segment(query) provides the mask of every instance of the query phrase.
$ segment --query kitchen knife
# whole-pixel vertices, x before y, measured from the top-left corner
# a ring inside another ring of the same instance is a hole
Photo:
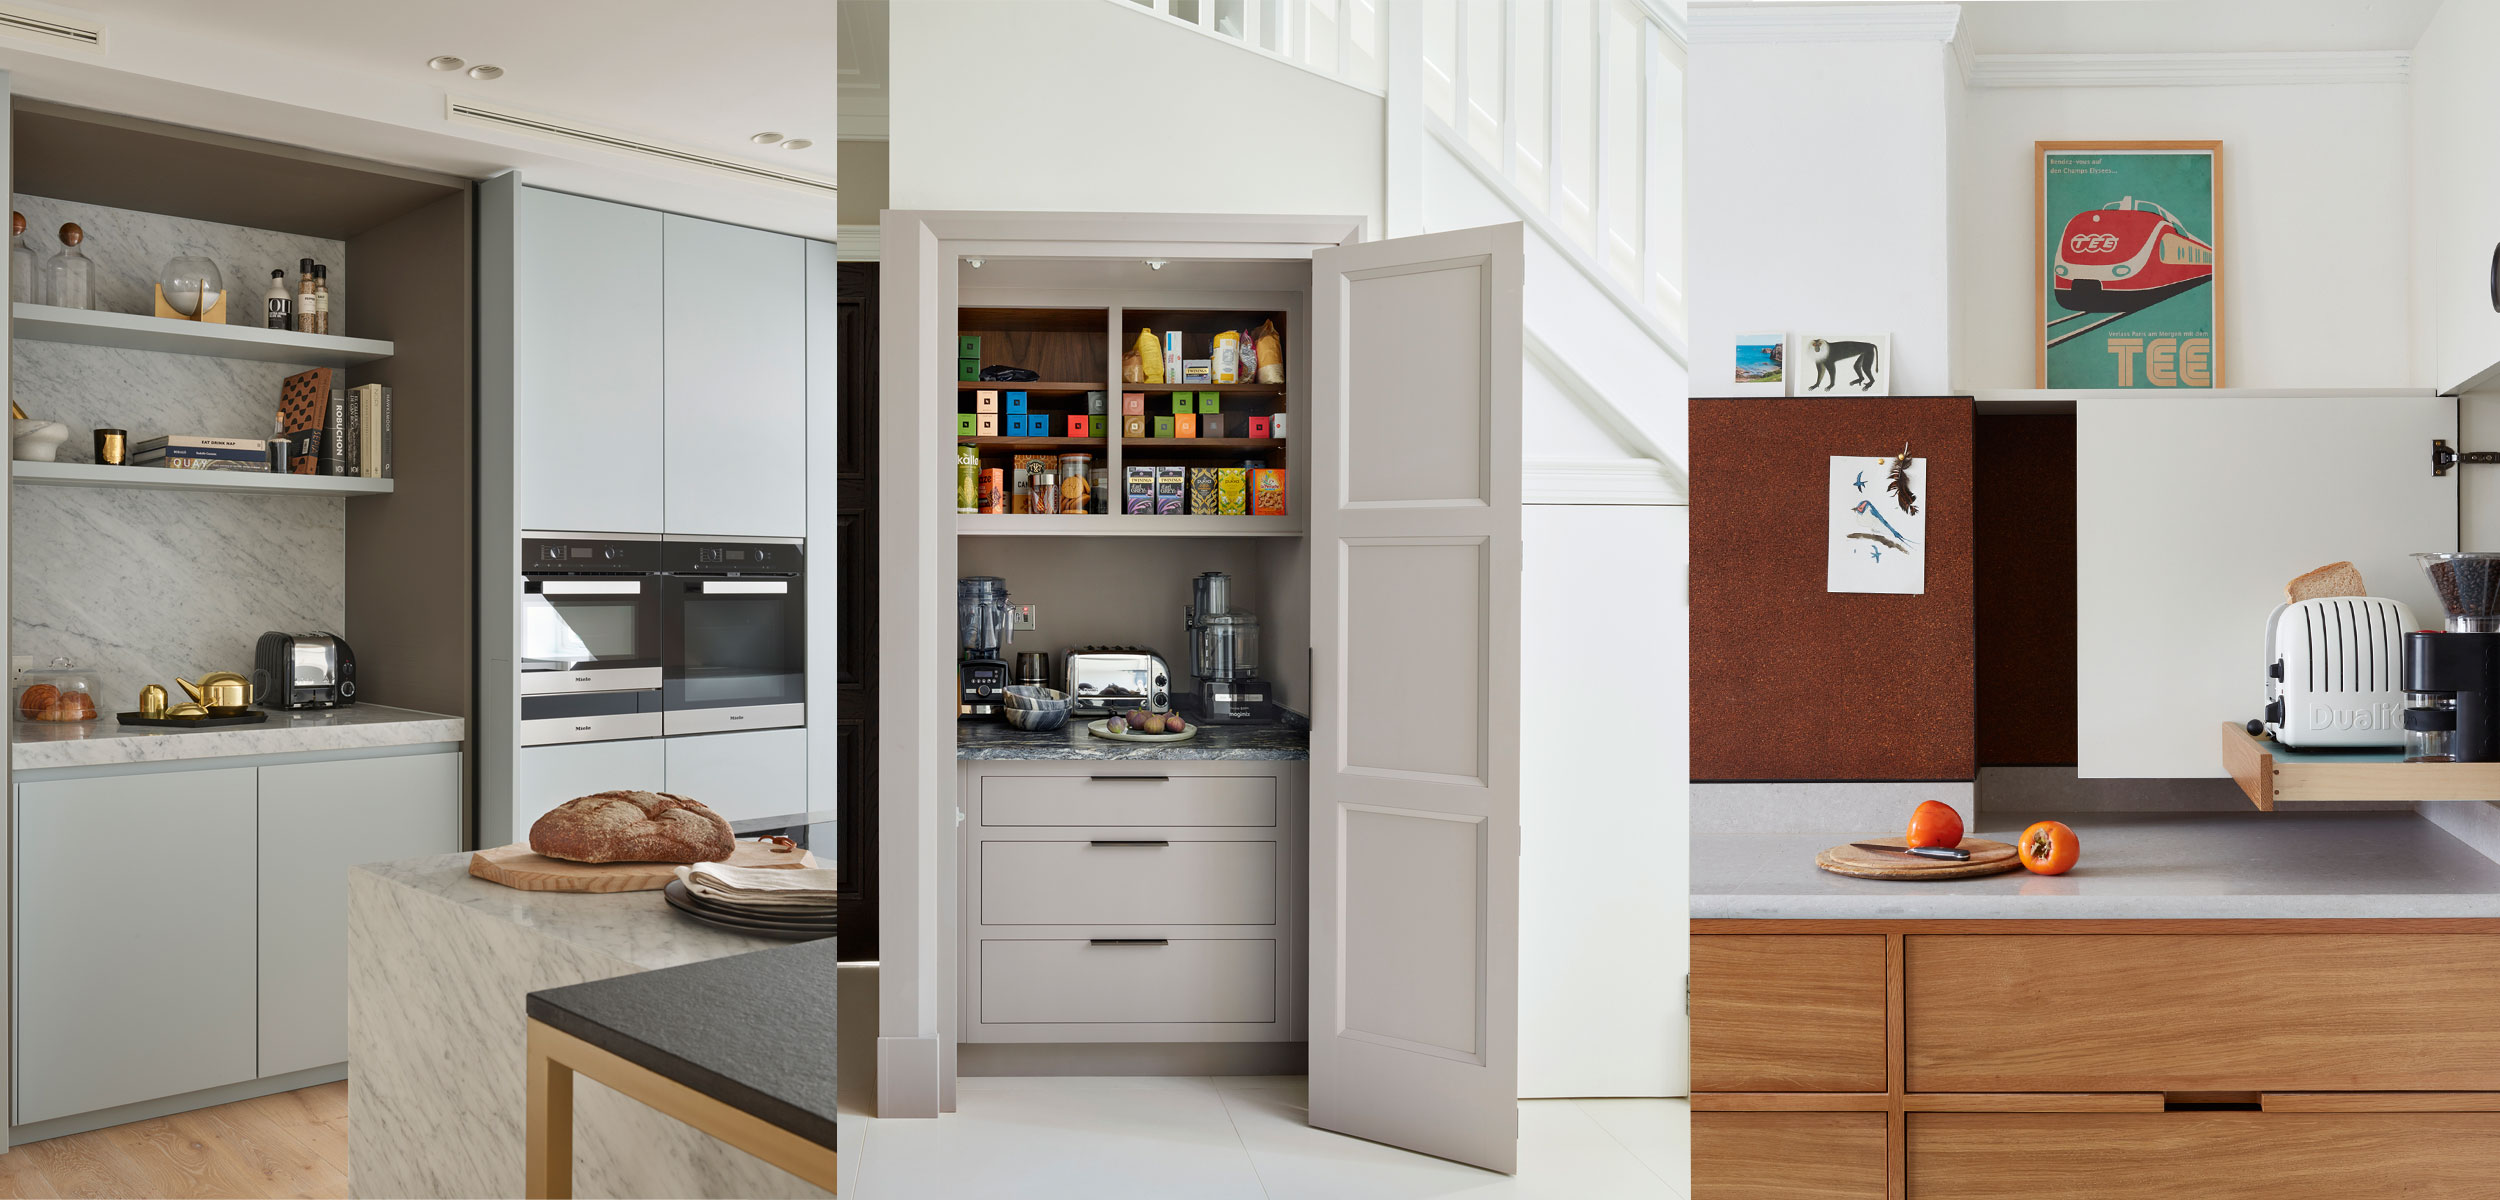
[[[1850,843],[1851,847],[1868,851],[1954,861],[1966,861],[1971,857],[1969,852],[1958,848],[1936,847],[1899,847],[1868,843]]]

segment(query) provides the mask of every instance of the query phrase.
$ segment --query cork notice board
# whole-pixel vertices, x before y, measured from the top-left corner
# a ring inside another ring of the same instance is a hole
[[[1969,398],[1699,398],[1690,402],[1691,504],[1691,771],[1695,781],[1969,780],[1975,775],[1975,657],[1972,493],[1974,421]],[[1925,594],[1832,594],[1825,591],[1830,456],[1898,454],[1904,442],[1927,463]]]

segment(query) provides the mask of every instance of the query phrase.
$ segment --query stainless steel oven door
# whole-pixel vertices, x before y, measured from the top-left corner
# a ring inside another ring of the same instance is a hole
[[[665,730],[670,735],[805,725],[805,585],[803,577],[724,577],[678,574],[667,579],[664,691]]]
[[[627,576],[535,576],[525,578],[520,637],[520,690],[522,695],[655,689],[662,685],[663,607],[659,575]]]

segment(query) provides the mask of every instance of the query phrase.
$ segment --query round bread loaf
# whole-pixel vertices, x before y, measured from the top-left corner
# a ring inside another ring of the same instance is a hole
[[[546,857],[586,863],[629,862],[689,863],[727,860],[736,848],[729,822],[700,802],[672,794],[628,790],[603,792],[570,800],[539,818],[530,829],[529,844],[533,851]]]

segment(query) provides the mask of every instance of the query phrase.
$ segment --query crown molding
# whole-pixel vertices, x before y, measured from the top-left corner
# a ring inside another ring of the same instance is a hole
[[[2411,54],[2407,51],[2330,51],[2136,54],[1977,54],[1970,58],[1964,75],[1970,86],[1993,88],[2222,86],[2403,83],[2409,77]]]
[[[1948,3],[1913,3],[1876,5],[1755,3],[1736,5],[1692,5],[1687,12],[1687,36],[1692,44],[1870,42],[1951,42],[1959,25],[1960,5]]]

